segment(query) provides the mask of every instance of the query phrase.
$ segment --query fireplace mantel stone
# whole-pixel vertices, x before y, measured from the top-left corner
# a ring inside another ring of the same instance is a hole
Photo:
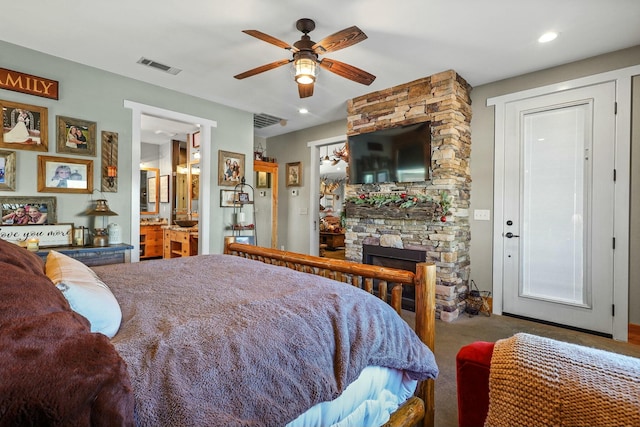
[[[347,134],[351,135],[429,121],[431,129],[432,179],[428,182],[406,186],[406,191],[436,196],[444,189],[452,198],[450,212],[444,223],[435,216],[433,206],[421,210],[416,207],[406,209],[386,206],[378,208],[371,206],[364,209],[360,206],[346,206],[346,231],[345,235],[346,259],[362,262],[362,244],[369,244],[427,251],[427,260],[437,263],[437,316],[444,321],[453,321],[464,311],[470,271],[469,261],[470,230],[468,217],[471,179],[469,163],[471,148],[470,122],[471,118],[470,85],[452,69],[435,75],[349,100]],[[359,186],[347,185],[345,198],[357,196],[361,190]],[[391,191],[392,184],[382,191]]]

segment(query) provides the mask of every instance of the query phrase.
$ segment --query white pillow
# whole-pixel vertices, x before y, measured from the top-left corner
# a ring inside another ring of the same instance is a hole
[[[111,338],[118,332],[122,318],[122,314],[118,302],[106,284],[103,283],[91,269],[79,261],[63,254],[52,250],[48,254],[45,266],[46,274],[49,278],[64,295],[73,310],[88,319],[91,325],[91,331],[101,333]]]

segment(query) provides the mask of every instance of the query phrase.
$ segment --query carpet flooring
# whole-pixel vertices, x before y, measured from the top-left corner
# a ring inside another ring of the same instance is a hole
[[[449,323],[436,320],[435,356],[440,370],[440,374],[435,383],[435,425],[439,427],[457,427],[457,405],[455,359],[457,353],[461,347],[476,341],[495,341],[499,339],[507,338],[518,332],[524,332],[554,339],[606,350],[640,358],[640,346],[616,341],[598,336],[511,317],[494,315],[488,316],[482,314],[471,317],[464,314],[454,321]],[[404,312],[403,317],[412,324],[412,313]]]

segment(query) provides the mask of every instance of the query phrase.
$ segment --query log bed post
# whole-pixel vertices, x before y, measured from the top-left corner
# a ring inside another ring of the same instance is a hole
[[[347,261],[328,259],[274,249],[236,243],[233,236],[226,236],[224,242],[224,254],[235,255],[257,260],[266,263],[285,266],[289,268],[323,276],[335,277],[342,281],[343,273],[351,276],[351,284],[357,284],[356,277],[361,277],[362,288],[369,292],[373,291],[373,277],[391,283],[413,285],[415,289],[415,333],[435,353],[435,322],[436,306],[435,301],[436,267],[434,263],[423,262],[417,264],[415,274],[407,271],[375,266],[364,265]],[[434,379],[419,382],[415,395],[394,412],[384,427],[412,426],[419,422],[422,427],[433,427],[435,419],[435,394]],[[338,275],[328,275],[329,271]],[[400,313],[400,306],[395,308]],[[397,296],[391,300],[398,300]]]

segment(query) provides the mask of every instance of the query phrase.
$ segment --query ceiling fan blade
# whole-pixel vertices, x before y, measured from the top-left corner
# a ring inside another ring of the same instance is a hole
[[[289,50],[295,53],[298,49],[285,42],[274,37],[257,30],[243,30],[243,32],[249,35],[257,38],[261,40],[282,48]]]
[[[364,40],[367,38],[366,34],[360,30],[357,26],[352,26],[326,37],[312,47],[315,53],[320,54],[332,52],[351,46]]]
[[[299,96],[302,98],[309,97],[313,95],[314,85],[313,83],[307,84],[302,84],[298,83]]]
[[[255,68],[244,72],[234,76],[234,78],[238,79],[242,79],[256,75],[263,72],[268,71],[287,64],[293,60],[287,59],[283,59],[267,64]]]
[[[351,65],[335,60],[324,58],[319,63],[320,67],[336,74],[340,76],[365,85],[370,85],[375,79],[377,77],[365,71]]]

